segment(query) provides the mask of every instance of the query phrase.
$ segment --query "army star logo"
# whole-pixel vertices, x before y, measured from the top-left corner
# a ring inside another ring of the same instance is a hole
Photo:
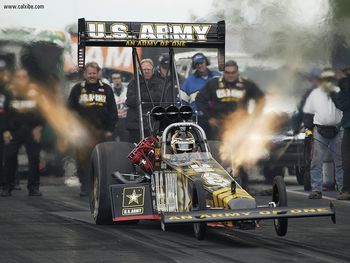
[[[134,202],[137,204],[139,204],[139,200],[137,199],[143,194],[136,194],[136,192],[134,188],[133,191],[131,195],[125,195],[129,198],[129,202],[128,205],[132,204]]]

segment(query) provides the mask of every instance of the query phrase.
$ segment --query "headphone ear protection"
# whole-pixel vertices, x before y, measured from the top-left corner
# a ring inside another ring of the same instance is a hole
[[[202,55],[205,59],[207,65],[210,65],[210,61],[203,53],[199,52],[199,53],[194,54],[191,59],[192,59],[192,64],[191,62],[192,69],[195,69],[196,67],[194,63],[194,59],[193,61],[194,57],[195,57],[199,55]]]

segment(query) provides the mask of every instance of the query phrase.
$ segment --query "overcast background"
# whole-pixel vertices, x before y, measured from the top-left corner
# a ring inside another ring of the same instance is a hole
[[[149,1],[131,0],[124,1],[118,0],[62,0],[58,1],[54,0],[35,0],[0,0],[1,5],[0,14],[0,18],[1,26],[23,26],[38,27],[46,29],[57,29],[62,30],[69,24],[76,22],[78,18],[83,17],[88,20],[92,20],[96,19],[100,20],[133,21],[167,21],[184,22],[189,21],[191,15],[200,16],[209,13],[212,2],[212,0],[194,0],[196,1],[184,0],[169,1],[163,0],[153,0]],[[24,4],[43,5],[46,7],[41,10],[5,10],[2,6],[6,4],[15,5]]]

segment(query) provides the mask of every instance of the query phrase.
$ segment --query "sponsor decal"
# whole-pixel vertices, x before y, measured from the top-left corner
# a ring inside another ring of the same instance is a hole
[[[132,207],[143,206],[144,204],[144,200],[145,188],[143,187],[128,187],[123,189],[123,207]]]
[[[299,213],[308,214],[317,213],[317,214],[330,212],[329,211],[329,209],[325,208],[319,208],[311,209],[313,208],[309,208],[305,209],[301,209],[281,210],[267,210],[257,211],[235,212],[213,213],[207,214],[205,213],[194,216],[190,215],[184,215],[170,216],[169,219],[174,221],[179,220],[193,219],[220,218],[227,218],[231,220],[232,217],[238,217],[251,216],[253,217],[259,215],[275,215],[288,213],[291,214],[301,214]]]
[[[13,100],[10,105],[10,107],[18,111],[19,112],[27,112],[32,111],[36,109],[37,105],[36,101],[32,100]]]
[[[220,186],[225,187],[229,185],[230,185],[231,182],[232,181],[227,178],[226,178],[222,175],[215,173],[205,172],[207,173],[202,174],[202,178],[204,183],[208,186]]]
[[[185,47],[187,42],[191,41],[202,42],[206,41],[211,25],[205,24],[192,24],[188,23],[184,24],[172,23],[144,23],[140,24],[139,32],[134,33],[130,32],[127,24],[117,22],[113,23],[99,22],[94,22],[86,22],[86,30],[90,38],[101,38],[115,40],[126,41],[126,46],[138,46],[142,47],[146,46],[153,47]]]
[[[246,92],[245,90],[231,89],[217,89],[216,94],[219,99],[227,101],[237,101],[242,100]]]
[[[99,94],[91,93],[89,94],[85,93],[81,93],[79,99],[79,104],[87,106],[95,106],[93,105],[99,106],[103,106],[106,102],[106,95],[104,94]]]
[[[214,172],[214,169],[210,166],[212,165],[206,164],[194,164],[189,166],[191,167],[191,168],[197,172]]]
[[[138,215],[143,214],[143,207],[138,207],[136,208],[123,208],[122,211],[122,215],[126,216],[133,215]]]

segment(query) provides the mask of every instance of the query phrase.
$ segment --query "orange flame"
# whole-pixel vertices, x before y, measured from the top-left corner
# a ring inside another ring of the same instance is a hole
[[[223,131],[221,135],[221,141],[223,142],[220,146],[220,156],[222,160],[228,162],[233,168],[244,167],[253,167],[261,159],[268,154],[272,134],[278,130],[283,121],[282,117],[276,114],[248,114],[247,112],[239,110],[239,111],[234,112],[223,121]]]

